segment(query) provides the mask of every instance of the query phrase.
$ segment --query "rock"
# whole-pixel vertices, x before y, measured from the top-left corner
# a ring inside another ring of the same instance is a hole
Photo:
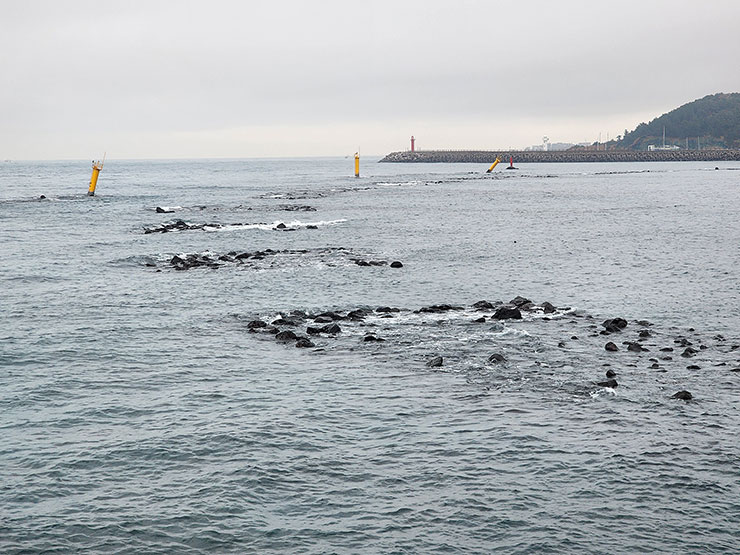
[[[300,322],[295,319],[291,318],[287,318],[281,317],[271,322],[271,325],[278,326],[289,326],[294,327],[300,325]]]
[[[577,340],[579,339],[578,336],[573,335],[572,337],[571,335],[571,340]]]
[[[682,357],[687,358],[693,357],[698,351],[690,347],[687,347],[681,354]]]
[[[267,327],[267,323],[261,320],[252,320],[247,324],[247,328],[251,330],[254,329],[263,328]]]
[[[385,306],[387,307],[380,307],[376,308],[375,312],[382,313],[389,313],[393,312],[395,313],[400,312],[400,309],[396,308],[389,307]]]
[[[313,347],[316,345],[314,343],[307,338],[303,337],[297,339],[295,346],[298,348],[308,348]]]
[[[359,309],[351,311],[347,314],[347,318],[354,321],[363,320],[367,315],[370,311],[363,309]]]
[[[687,369],[692,370],[697,370],[701,369],[701,367],[697,365],[689,365],[688,364]]]
[[[651,322],[644,320],[639,320],[635,322],[640,326],[645,327],[651,327],[653,324]]]
[[[652,369],[659,369],[660,367],[660,365],[656,362],[649,367]]]
[[[317,335],[321,333],[321,329],[319,328],[308,326],[306,329],[306,333],[308,333],[310,335]]]
[[[447,304],[443,304],[439,305],[434,305],[427,307],[425,307],[413,312],[418,313],[440,313],[449,311],[454,310],[464,310],[464,308],[460,306],[455,306]]]
[[[330,323],[334,321],[334,319],[329,316],[327,316],[319,315],[314,318],[314,322],[317,323]]]
[[[487,358],[488,362],[493,363],[501,363],[506,362],[507,359],[501,354],[497,353],[494,353]]]
[[[41,194],[38,198],[40,199],[38,200],[43,200],[47,198],[45,195]]]
[[[541,304],[545,314],[553,313],[556,311],[556,307],[550,303],[546,301]]]
[[[622,318],[606,319],[602,324],[606,331],[610,333],[618,332],[625,328],[628,324],[628,322]]]
[[[244,253],[236,254],[234,258],[238,260],[241,260],[248,259],[252,254],[248,252],[242,252]]]
[[[443,364],[443,357],[439,356],[436,356],[427,362],[426,365],[428,367],[441,367]]]
[[[275,226],[275,229],[287,229],[287,227],[284,223],[280,223]]]
[[[473,304],[472,307],[479,311],[482,310],[490,310],[494,309],[494,305],[488,301],[482,300]]]
[[[646,338],[651,337],[651,334],[649,330],[641,330],[639,333],[639,337],[642,338]]]
[[[606,376],[608,378],[613,378],[618,374],[613,370],[609,369],[608,371],[607,369]]]
[[[399,261],[392,261],[390,265],[391,268],[402,268],[403,266],[403,264]]]
[[[321,313],[313,320],[317,322],[318,322],[318,318],[328,318],[332,321],[336,320],[340,320],[344,319],[344,317],[337,313],[332,311],[329,311]]]
[[[486,322],[486,318],[485,317],[481,317],[474,320],[472,321],[475,323],[484,323]]]
[[[377,337],[377,336],[371,334],[367,334],[363,339],[364,342],[383,342],[386,340],[385,339]]]
[[[275,339],[279,341],[289,341],[298,339],[297,335],[292,331],[288,330],[284,331],[282,331],[276,334]]]
[[[370,263],[366,262],[368,261],[360,260],[355,260],[355,263],[359,266],[370,266]]]
[[[333,324],[328,324],[319,329],[321,330],[320,331],[324,333],[335,334],[339,333],[342,331],[340,326],[335,323],[331,323]]]
[[[661,348],[660,351],[665,352],[673,352],[674,349],[670,347],[663,347],[665,348]]]
[[[518,308],[522,307],[522,306],[533,302],[529,299],[525,298],[521,296],[517,296],[508,303],[515,306]]]
[[[691,400],[693,397],[691,393],[685,390],[683,390],[678,392],[673,395],[672,396],[673,399],[685,400],[686,401]]]
[[[508,307],[504,306],[497,309],[493,316],[493,318],[501,320],[502,319],[522,319],[521,311],[517,308]]]
[[[155,209],[156,213],[172,213],[175,211],[167,207],[160,207],[158,205]]]
[[[649,350],[643,347],[638,343],[636,342],[629,342],[628,345],[627,350],[633,352],[639,352],[646,351]]]
[[[619,350],[616,344],[612,342],[607,342],[604,347],[606,351],[614,352]]]
[[[596,386],[597,385],[601,387],[611,388],[615,388],[619,385],[615,379],[609,379],[601,382],[597,382]]]

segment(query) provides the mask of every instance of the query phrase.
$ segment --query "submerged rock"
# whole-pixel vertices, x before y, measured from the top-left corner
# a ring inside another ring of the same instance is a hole
[[[614,352],[619,350],[617,345],[611,341],[607,343],[606,342],[605,347],[604,347],[606,351]]]
[[[609,378],[613,378],[618,374],[613,370],[610,369],[606,371],[606,377]]]
[[[507,359],[501,354],[499,353],[493,353],[487,358],[488,362],[493,363],[501,363],[506,362]]]
[[[619,385],[615,379],[609,379],[601,382],[597,382],[596,386],[597,385],[601,387],[610,388],[615,388]]]
[[[439,356],[436,356],[428,361],[426,364],[427,367],[441,367],[443,364],[443,357]]]
[[[678,392],[673,395],[672,396],[673,399],[685,400],[686,401],[690,400],[694,397],[693,396],[689,391],[683,390]]]
[[[390,265],[391,268],[402,268],[403,266],[403,264],[399,261],[392,261]]]

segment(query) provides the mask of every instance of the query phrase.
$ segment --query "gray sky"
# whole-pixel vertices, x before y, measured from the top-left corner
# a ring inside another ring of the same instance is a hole
[[[407,149],[410,135],[416,135],[418,148],[509,148],[539,144],[544,134],[553,142],[578,142],[616,135],[684,103],[715,92],[740,92],[740,3],[736,0],[650,0],[611,2],[585,0],[500,2],[496,1],[260,1],[60,1],[4,0],[0,6],[0,159],[92,159],[107,151],[110,158],[306,156],[351,154],[360,146],[367,155]]]

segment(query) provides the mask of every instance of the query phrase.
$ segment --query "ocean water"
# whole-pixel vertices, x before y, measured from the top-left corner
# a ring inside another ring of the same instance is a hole
[[[477,165],[378,164],[363,158],[361,179],[352,178],[351,158],[281,160],[107,161],[94,198],[86,197],[90,162],[0,162],[0,224],[3,254],[0,272],[0,553],[326,553],[733,552],[740,544],[740,282],[739,167],[732,163],[534,165],[487,174]],[[484,299],[496,307],[520,295],[536,303],[520,320],[499,320],[472,305]],[[252,324],[256,319],[309,338],[313,346],[301,349]],[[337,312],[340,333],[307,334],[318,313]],[[620,332],[604,335],[602,321],[619,316],[630,323]],[[207,255],[206,263],[184,270],[171,260]],[[616,372],[617,387],[600,386],[608,369]],[[692,393],[690,402],[671,397],[682,389]],[[547,315],[539,308],[546,300],[558,308]],[[364,318],[346,318],[356,309],[365,309]],[[620,350],[606,352],[607,340]],[[441,356],[442,366],[426,365]]]

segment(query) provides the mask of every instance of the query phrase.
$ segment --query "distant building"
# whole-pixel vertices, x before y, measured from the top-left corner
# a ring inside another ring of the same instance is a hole
[[[655,145],[648,145],[648,151],[671,151],[680,150],[680,147],[676,145],[665,145],[661,146]]]

